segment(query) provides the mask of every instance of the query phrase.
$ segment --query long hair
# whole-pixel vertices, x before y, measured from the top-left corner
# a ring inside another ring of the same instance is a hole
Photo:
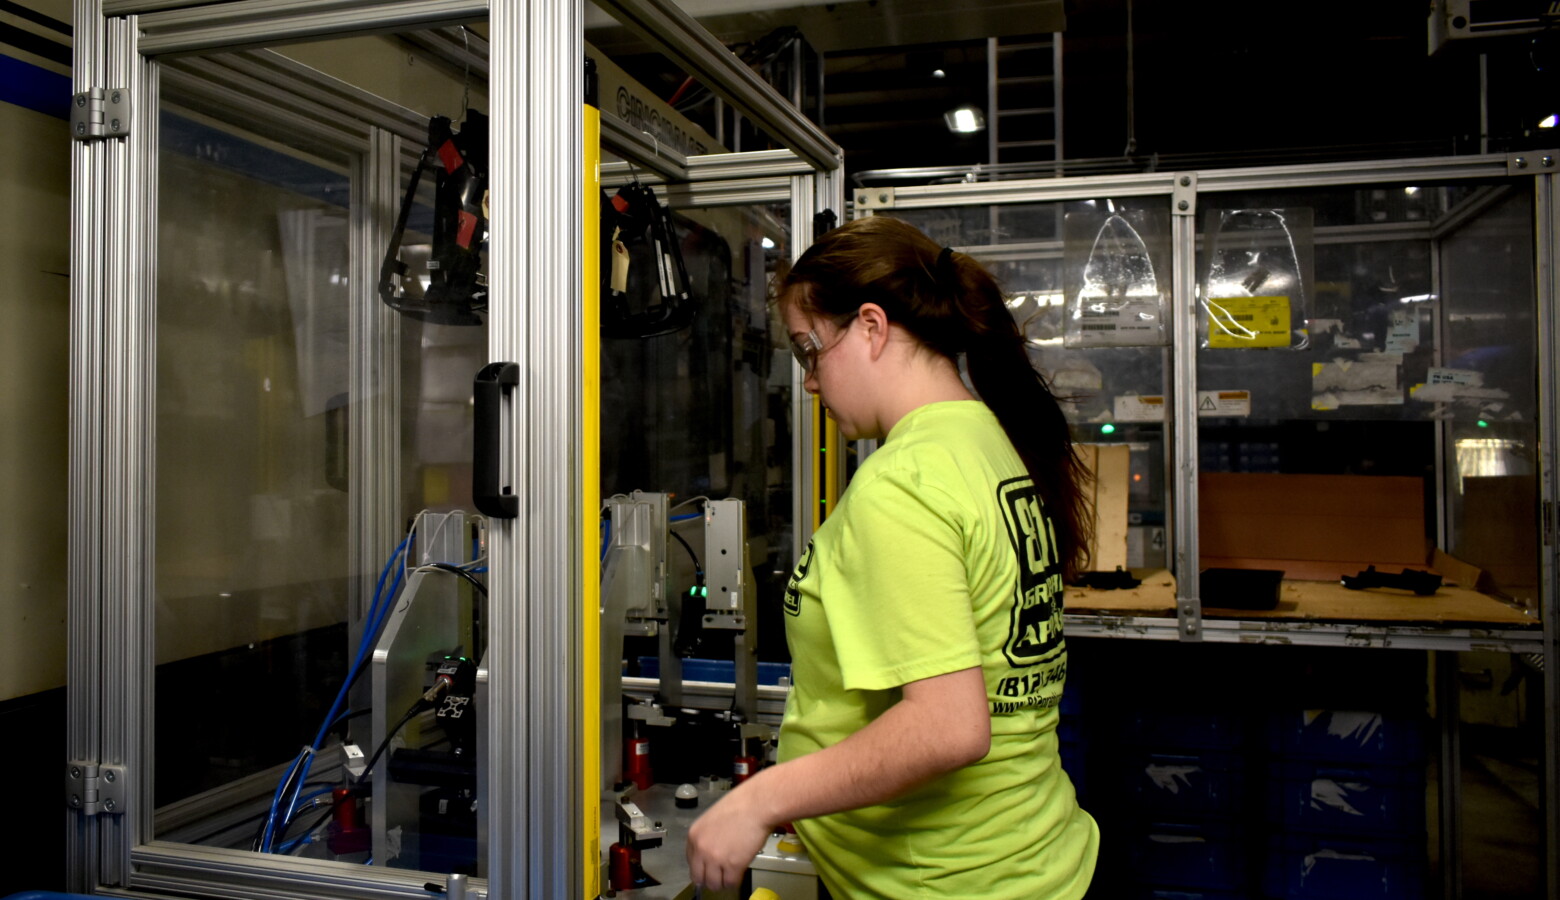
[[[790,269],[781,271],[774,288],[778,301],[816,317],[842,323],[868,301],[881,305],[891,322],[904,328],[925,348],[958,364],[961,354],[974,389],[995,415],[1025,466],[1056,529],[1065,579],[1070,580],[1086,567],[1093,519],[1086,487],[1092,476],[1074,451],[1066,416],[1040,373],[1030,363],[1023,338],[994,276],[973,257],[945,250],[913,226],[891,217],[874,216],[847,223],[819,238]]]

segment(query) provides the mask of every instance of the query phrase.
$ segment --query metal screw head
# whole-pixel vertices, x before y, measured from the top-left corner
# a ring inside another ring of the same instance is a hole
[[[82,801],[79,795],[73,795],[70,796],[69,805],[73,808],[80,808],[82,805]]]
[[[121,94],[119,91],[115,91],[111,96],[111,102],[117,104],[121,102]]]
[[[1182,200],[1177,203],[1177,208],[1182,211],[1185,211],[1189,209],[1189,201],[1185,200]]]
[[[1554,164],[1554,158],[1551,156],[1545,156],[1541,158],[1541,165],[1546,168],[1552,167]]]
[[[1191,182],[1189,176],[1182,176],[1179,180],[1179,184],[1183,187],[1189,187]]]
[[[1197,633],[1197,626],[1194,624],[1188,624],[1185,629],[1185,630],[1188,635]]]
[[[116,118],[111,121],[111,129],[116,132],[120,130],[121,127],[120,120]]]
[[[111,783],[115,781],[116,777],[115,773],[111,770],[109,770],[104,772],[104,777],[106,781]]]
[[[878,195],[878,201],[881,203],[886,203],[888,199],[888,195],[885,193],[883,193]]]
[[[86,135],[86,127],[85,123],[78,123],[76,127],[76,131],[78,135]]]
[[[109,812],[113,812],[116,806],[115,802],[112,798],[104,800],[104,809]]]
[[[84,108],[87,103],[87,99],[84,95],[80,95],[76,97],[76,105],[80,108]]]
[[[1526,158],[1517,157],[1513,163],[1516,169],[1525,169],[1528,165]]]
[[[70,773],[72,778],[80,778],[82,774],[81,768],[78,766],[71,766]]]

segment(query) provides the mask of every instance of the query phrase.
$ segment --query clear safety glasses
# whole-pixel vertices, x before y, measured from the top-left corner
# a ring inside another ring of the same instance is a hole
[[[818,356],[824,348],[822,343],[815,331],[810,330],[800,338],[792,337],[790,343],[793,355],[804,372],[811,372],[816,364]]]

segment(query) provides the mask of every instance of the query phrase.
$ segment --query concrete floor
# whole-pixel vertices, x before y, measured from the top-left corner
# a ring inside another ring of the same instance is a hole
[[[1532,900],[1543,896],[1542,816],[1538,805],[1541,765],[1537,759],[1501,752],[1497,747],[1481,747],[1472,753],[1465,747],[1462,778],[1463,900]],[[1438,854],[1437,787],[1439,783],[1433,760],[1429,777],[1429,836],[1432,855]],[[1437,870],[1430,883],[1438,887],[1442,880]]]

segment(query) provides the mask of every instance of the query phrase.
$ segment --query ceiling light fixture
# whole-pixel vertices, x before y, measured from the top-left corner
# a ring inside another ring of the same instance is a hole
[[[957,134],[967,134],[979,132],[984,129],[985,125],[984,117],[980,110],[973,106],[964,106],[945,112],[945,121],[949,130]]]
[[[1560,123],[1560,117],[1554,114],[1552,114],[1537,123],[1539,128],[1553,128],[1557,126],[1557,123]]]

